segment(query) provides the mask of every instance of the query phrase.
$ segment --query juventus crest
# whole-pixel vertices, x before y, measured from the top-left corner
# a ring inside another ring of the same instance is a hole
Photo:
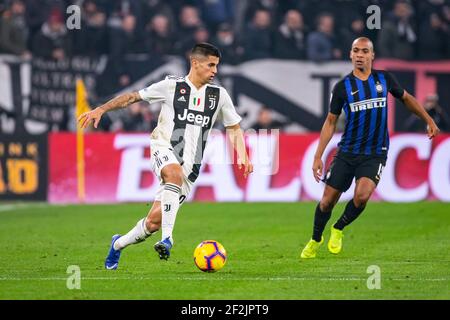
[[[210,110],[213,110],[216,106],[216,96],[214,95],[208,95],[208,100],[209,104],[208,106]]]

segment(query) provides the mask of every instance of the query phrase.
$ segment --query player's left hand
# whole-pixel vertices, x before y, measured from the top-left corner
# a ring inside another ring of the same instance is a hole
[[[240,161],[242,160],[238,159],[238,169],[241,170],[243,166],[244,168],[244,172],[243,174],[244,178],[247,178],[249,174],[253,172],[253,165],[248,158],[246,161]]]
[[[441,131],[433,121],[432,123],[427,125],[427,130],[428,138],[431,139],[432,139],[437,136],[437,134]]]

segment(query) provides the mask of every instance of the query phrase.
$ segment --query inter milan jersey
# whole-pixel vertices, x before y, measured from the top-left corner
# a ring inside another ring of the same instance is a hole
[[[199,174],[201,161],[210,131],[217,118],[221,118],[225,127],[232,126],[240,122],[241,118],[237,113],[230,96],[224,88],[211,84],[207,84],[198,89],[192,84],[188,77],[179,77],[169,76],[163,80],[139,91],[140,97],[150,103],[161,102],[162,106],[157,126],[153,131],[151,137],[151,147],[162,146],[171,148],[189,179],[194,182]]]
[[[386,156],[389,147],[388,120],[388,110],[387,95],[389,91],[396,98],[402,98],[404,91],[402,88],[391,74],[385,71],[373,69],[368,79],[364,81],[354,76],[352,72],[339,81],[333,89],[330,107],[330,112],[336,115],[340,115],[341,111],[344,110],[346,117],[345,129],[339,144],[339,152],[344,152],[359,155],[375,155]]]

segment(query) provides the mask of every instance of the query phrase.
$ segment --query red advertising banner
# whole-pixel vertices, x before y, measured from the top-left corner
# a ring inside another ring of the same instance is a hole
[[[252,161],[255,166],[255,172],[245,179],[232,162],[233,155],[223,134],[215,133],[210,136],[208,145],[205,151],[201,172],[187,201],[228,201],[239,202],[286,201],[291,202],[298,201],[319,200],[322,195],[324,183],[316,183],[312,175],[312,166],[313,156],[318,143],[318,134],[294,135],[279,135],[275,134],[261,135],[247,135],[246,140]],[[159,183],[151,170],[148,134],[112,134],[94,133],[85,135],[86,202],[91,203],[118,202],[149,202],[153,200]],[[431,141],[423,134],[397,134],[391,136],[388,161],[382,177],[373,199],[382,201],[409,202],[424,200],[436,200],[450,202],[450,135],[442,135]],[[78,203],[77,192],[76,136],[70,133],[55,133],[49,135],[49,181],[48,200],[52,203]],[[338,133],[331,141],[324,154],[328,164],[331,160],[340,137]],[[352,198],[354,185],[341,198],[341,202]]]

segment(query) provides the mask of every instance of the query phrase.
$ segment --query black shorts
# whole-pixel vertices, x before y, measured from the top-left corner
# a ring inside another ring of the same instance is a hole
[[[323,181],[328,185],[342,192],[347,191],[351,185],[354,177],[357,180],[362,177],[367,177],[374,181],[376,186],[381,178],[382,171],[386,163],[386,157],[382,156],[364,155],[358,155],[342,152],[338,152],[335,156],[329,168]]]

